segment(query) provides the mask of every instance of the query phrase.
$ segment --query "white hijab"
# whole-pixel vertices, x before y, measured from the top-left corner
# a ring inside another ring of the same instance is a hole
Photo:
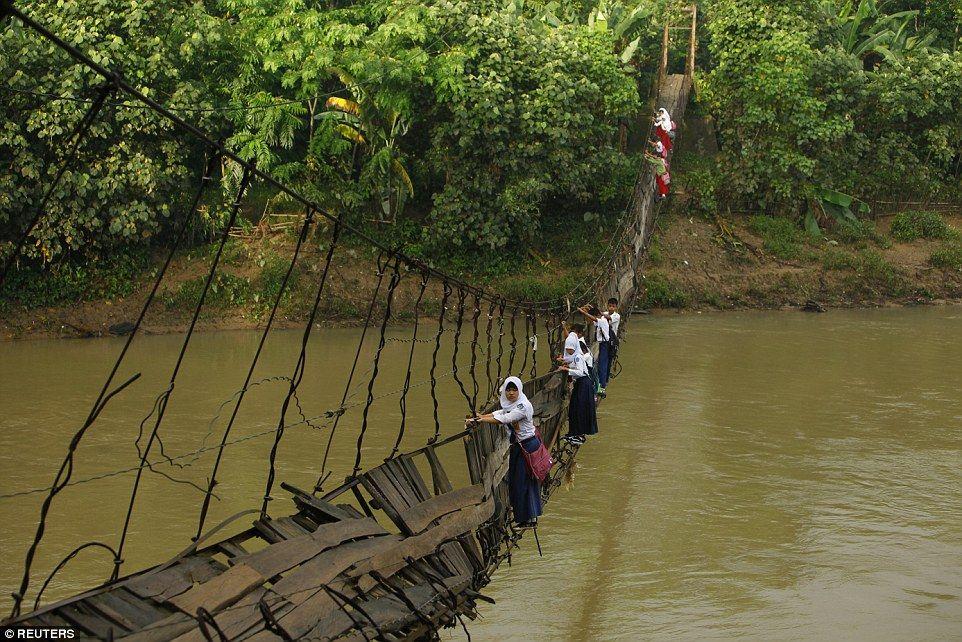
[[[523,384],[519,378],[514,376],[510,376],[505,380],[500,389],[500,398],[501,408],[505,410],[513,406],[523,402],[529,402],[523,390]],[[506,396],[507,383],[514,383],[518,389],[518,399],[513,402],[509,401]]]
[[[565,362],[569,364],[573,362],[580,353],[579,339],[577,334],[572,331],[567,336],[565,341],[563,358]],[[569,349],[573,351],[572,355],[567,353]]]
[[[671,120],[670,116],[668,112],[665,108],[660,108],[656,120],[656,125],[661,127],[664,131],[668,132],[671,131]]]

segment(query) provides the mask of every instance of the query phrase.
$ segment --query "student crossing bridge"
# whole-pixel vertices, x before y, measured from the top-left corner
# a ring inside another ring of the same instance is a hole
[[[481,424],[443,437],[438,404],[460,403],[470,415],[492,408],[499,382],[508,375],[521,375],[542,435],[557,463],[541,491],[547,503],[572,466],[580,446],[560,440],[566,421],[567,374],[551,370],[551,355],[563,343],[563,324],[571,318],[572,303],[617,297],[622,303],[624,328],[639,288],[644,259],[657,212],[654,177],[647,166],[640,171],[620,228],[590,274],[562,299],[551,301],[512,301],[433,268],[356,230],[300,193],[232,153],[221,142],[130,85],[123,76],[96,63],[10,3],[1,4],[8,20],[32,31],[104,79],[85,114],[72,131],[65,161],[49,184],[38,186],[41,199],[13,254],[4,263],[0,284],[44,212],[45,205],[107,104],[118,98],[152,111],[204,146],[208,156],[189,209],[179,215],[176,237],[137,318],[83,424],[74,433],[52,485],[45,489],[36,531],[5,626],[69,626],[82,638],[139,640],[416,639],[435,637],[438,629],[475,616],[482,590],[525,532],[512,526],[506,478],[510,442],[502,426]],[[152,472],[167,409],[175,403],[178,374],[243,200],[253,182],[263,180],[306,210],[292,259],[218,443],[206,449],[213,457],[194,536],[179,555],[151,568],[128,573],[123,556],[144,476]],[[134,477],[118,540],[82,542],[42,577],[34,566],[60,492],[87,480],[72,478],[77,449],[106,406],[139,378],[139,372],[123,379],[121,366],[186,234],[188,222],[225,159],[239,166],[242,177],[167,386],[145,422],[139,464],[116,472]],[[327,452],[321,462],[318,485],[305,489],[278,480],[278,452],[295,407],[300,411],[298,388],[306,376],[309,341],[332,259],[348,237],[374,245],[378,253],[377,277],[340,406],[326,413],[330,434],[356,424],[357,450],[353,472],[338,487],[324,491]],[[212,526],[207,516],[238,413],[275,320],[279,302],[314,222],[330,220],[324,266],[317,279],[314,301],[278,415],[262,503]],[[395,296],[403,280],[414,281],[418,296],[404,386],[400,391],[402,418],[394,448],[383,463],[365,470],[360,457],[373,405],[379,397],[378,374]],[[43,604],[43,594],[51,579],[79,554],[95,551],[109,555],[109,581],[65,600]],[[681,121],[691,86],[695,46],[695,11],[692,6],[689,50],[684,74],[667,74],[669,26],[664,29],[663,57],[654,100]],[[405,427],[404,402],[410,388],[429,383],[434,404],[435,432],[425,445],[413,451],[400,452]],[[437,399],[438,351],[453,328],[452,368],[462,399]],[[433,343],[433,357],[424,382],[412,381],[414,344]],[[451,452],[459,453],[470,484],[454,485],[450,471]],[[443,296],[437,310],[419,309],[428,287],[437,287]],[[345,403],[352,384],[366,389],[366,400],[350,409]],[[459,370],[458,351],[462,336],[470,345],[470,366]],[[364,345],[375,345],[373,361],[362,373],[358,362]],[[417,320],[435,315],[438,329],[425,332]],[[546,337],[546,348],[538,349],[537,335]],[[489,357],[480,364],[479,350]]]

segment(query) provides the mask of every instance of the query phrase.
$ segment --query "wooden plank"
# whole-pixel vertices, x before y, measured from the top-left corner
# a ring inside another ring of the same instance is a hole
[[[386,462],[380,467],[385,474],[387,479],[390,481],[409,507],[423,501],[427,497],[421,497],[415,488],[413,483],[408,478],[401,464],[396,459]]]
[[[126,603],[119,600],[109,592],[106,592],[86,598],[85,603],[107,618],[128,631],[138,631],[152,622],[144,620],[140,613],[133,609]]]
[[[243,598],[230,608],[213,616],[218,626],[228,639],[234,639],[254,627],[263,620],[257,603],[270,592],[264,588],[259,588]],[[195,628],[183,634],[173,638],[177,642],[207,642],[199,627]]]
[[[221,574],[202,584],[198,585],[182,594],[174,597],[169,602],[186,613],[193,615],[201,607],[213,614],[234,603],[242,597],[264,583],[269,579],[256,570],[243,563],[238,563]]]
[[[314,533],[278,543],[249,555],[239,561],[256,570],[264,576],[269,578],[284,572],[328,549],[349,540],[387,533],[374,519],[366,518],[334,522],[322,525]]]
[[[406,503],[397,492],[382,470],[375,468],[360,477],[363,486],[377,501],[382,511],[400,528],[404,529],[400,516],[401,511],[408,507]]]
[[[321,521],[333,521],[350,519],[353,516],[341,508],[329,502],[317,497],[290,484],[282,482],[281,487],[285,490],[292,493],[293,499],[299,508],[304,508],[324,519]]]
[[[207,581],[226,568],[218,562],[206,556],[191,556],[169,567],[156,571],[149,571],[125,581],[121,584],[137,595],[144,598],[153,598],[159,601],[164,601],[190,588],[193,584]]]
[[[351,572],[351,576],[357,577],[371,571],[389,567],[409,557],[416,559],[434,553],[440,544],[477,527],[491,517],[494,509],[494,499],[490,498],[485,503],[469,507],[442,517],[437,526],[419,535],[408,537],[357,565]]]
[[[82,602],[72,605],[66,605],[57,609],[56,613],[78,628],[95,637],[105,639],[112,636],[119,637],[127,631],[93,611]]]
[[[329,583],[340,573],[382,551],[395,546],[400,540],[399,536],[388,535],[374,537],[340,545],[317,556],[294,569],[273,585],[273,591],[296,605],[310,597],[310,591],[316,590],[320,585]]]
[[[218,548],[231,558],[237,558],[247,555],[247,551],[240,544],[230,540],[226,540],[218,543],[216,547]]]
[[[171,615],[166,618],[155,623],[146,629],[118,638],[127,642],[166,642],[192,629],[197,627],[197,621],[192,617],[179,612]]]
[[[454,489],[450,481],[433,447],[424,451],[431,469],[432,475],[432,480],[435,494],[440,494],[449,492]]]
[[[300,537],[311,532],[295,521],[289,516],[279,518],[270,520],[270,524],[272,528],[283,535],[285,539],[292,539]]]
[[[358,633],[368,639],[376,639],[384,631],[400,629],[419,621],[418,616],[407,605],[406,601],[393,594],[388,594],[383,597],[362,603],[362,607],[367,615],[358,617],[359,626],[353,622],[341,628],[330,626],[323,629],[318,626],[310,632],[312,637],[338,637],[360,626]],[[471,584],[471,577],[462,575],[443,579],[444,588],[429,583],[419,584],[402,590],[407,601],[417,606],[422,616],[435,622],[438,617],[451,611],[442,599],[437,598],[441,592],[446,593],[448,588],[456,592]],[[371,624],[368,618],[376,623],[376,626]]]
[[[404,511],[399,517],[408,527],[412,533],[419,533],[426,529],[433,521],[467,506],[479,504],[483,501],[484,489],[483,485],[475,485],[433,497]]]
[[[405,471],[409,480],[412,484],[420,499],[424,501],[432,496],[416,464],[411,456],[403,455],[397,459],[401,468]]]

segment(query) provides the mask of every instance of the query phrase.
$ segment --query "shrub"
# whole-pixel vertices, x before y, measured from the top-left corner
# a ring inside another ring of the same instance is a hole
[[[839,242],[860,246],[864,245],[866,241],[870,241],[881,247],[888,247],[887,239],[878,232],[874,224],[870,221],[860,219],[855,221],[842,220],[837,223],[835,232],[835,236]]]
[[[150,265],[149,251],[142,248],[134,248],[125,252],[112,254],[100,259],[92,259],[84,263],[69,261],[46,269],[34,268],[13,272],[0,289],[0,301],[8,304],[14,302],[27,308],[34,308],[67,304],[98,299],[126,296],[132,292],[140,276]]]
[[[253,292],[250,282],[245,278],[226,273],[216,273],[205,301],[205,308],[221,308],[248,304],[253,298]],[[174,308],[193,309],[199,301],[207,277],[205,275],[183,282],[173,294],[165,297],[165,303],[168,308]]]
[[[939,213],[930,211],[906,211],[895,216],[891,228],[891,236],[901,242],[911,242],[921,238],[930,239],[945,239],[957,236],[958,232],[948,225]]]
[[[934,267],[962,269],[962,244],[945,245],[931,254],[929,261]]]
[[[642,306],[647,307],[670,308],[685,308],[688,304],[688,296],[674,283],[665,275],[659,272],[651,272],[645,276],[645,292],[642,298]]]
[[[869,287],[894,295],[898,295],[904,292],[906,285],[905,275],[897,268],[888,262],[881,254],[874,250],[865,250],[858,255],[858,262],[856,268],[859,278]]]

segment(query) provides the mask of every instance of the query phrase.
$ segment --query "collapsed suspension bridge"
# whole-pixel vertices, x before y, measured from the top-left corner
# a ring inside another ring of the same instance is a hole
[[[482,589],[524,533],[513,527],[507,495],[509,437],[502,426],[479,425],[442,438],[437,380],[452,374],[468,413],[490,409],[500,382],[508,375],[521,375],[546,445],[558,462],[541,491],[546,502],[572,466],[579,446],[559,440],[566,422],[567,374],[551,370],[551,353],[560,346],[573,302],[617,297],[622,303],[625,326],[639,287],[641,268],[656,216],[654,175],[646,168],[640,171],[620,228],[588,277],[559,301],[515,301],[466,283],[382,244],[325,212],[319,205],[227,150],[219,141],[130,85],[123,76],[103,67],[7,2],[0,6],[15,21],[104,80],[70,136],[64,160],[42,192],[32,217],[0,273],[1,284],[40,220],[59,181],[77,159],[91,128],[117,97],[155,113],[205,149],[207,162],[189,207],[179,215],[176,234],[137,319],[86,418],[72,438],[53,484],[45,490],[35,536],[27,554],[7,626],[70,626],[84,638],[141,640],[414,639],[435,637],[438,629],[475,616]],[[161,430],[191,338],[218,269],[227,238],[252,183],[261,180],[304,207],[306,213],[286,275],[266,321],[242,386],[228,404],[229,416],[218,442],[190,455],[213,454],[192,543],[173,559],[148,569],[123,575],[124,553],[144,475],[155,471],[152,451],[163,448]],[[224,161],[239,167],[241,179],[168,382],[140,427],[139,464],[115,472],[134,476],[118,542],[90,541],[75,547],[36,587],[34,565],[56,498],[65,488],[98,478],[73,479],[76,450],[107,405],[141,376],[120,376],[127,354],[169,270],[175,252],[185,241],[188,224]],[[310,232],[321,218],[330,221],[323,265],[291,375],[278,378],[287,385],[276,426],[263,434],[273,437],[262,504],[209,527],[208,514],[239,410],[250,387],[284,292]],[[277,480],[278,450],[287,428],[319,419],[305,417],[297,392],[307,372],[309,342],[333,258],[348,238],[373,245],[378,253],[376,282],[339,407],[322,414],[329,435],[316,486],[307,490]],[[363,470],[361,453],[377,394],[379,367],[397,293],[403,281],[413,281],[417,299],[404,384],[400,391],[401,422],[393,449],[382,465]],[[53,578],[80,553],[93,549],[108,552],[111,566],[107,583],[72,597],[44,605],[40,599]],[[693,6],[685,73],[668,75],[669,27],[665,26],[662,59],[654,100],[682,120],[694,69],[695,11]],[[328,456],[334,433],[352,408],[360,410],[353,471],[340,486],[324,492]],[[405,427],[405,401],[411,388],[430,384],[436,430],[422,448],[400,453]],[[435,316],[438,329],[419,337],[419,318],[432,316],[421,305],[432,286],[442,294]],[[433,347],[428,380],[412,382],[415,346],[419,342]],[[438,357],[444,336],[454,330],[451,370],[439,373]],[[277,484],[294,504],[284,516],[268,511]],[[455,485],[449,468],[458,450],[470,483]],[[470,367],[459,373],[458,352],[462,334],[470,337]],[[359,373],[361,348],[374,343],[373,364]],[[347,404],[353,386],[367,391],[363,403]],[[234,525],[254,514],[252,526],[228,536]],[[538,364],[538,335],[545,337],[547,355]],[[287,421],[295,411],[302,421]]]

